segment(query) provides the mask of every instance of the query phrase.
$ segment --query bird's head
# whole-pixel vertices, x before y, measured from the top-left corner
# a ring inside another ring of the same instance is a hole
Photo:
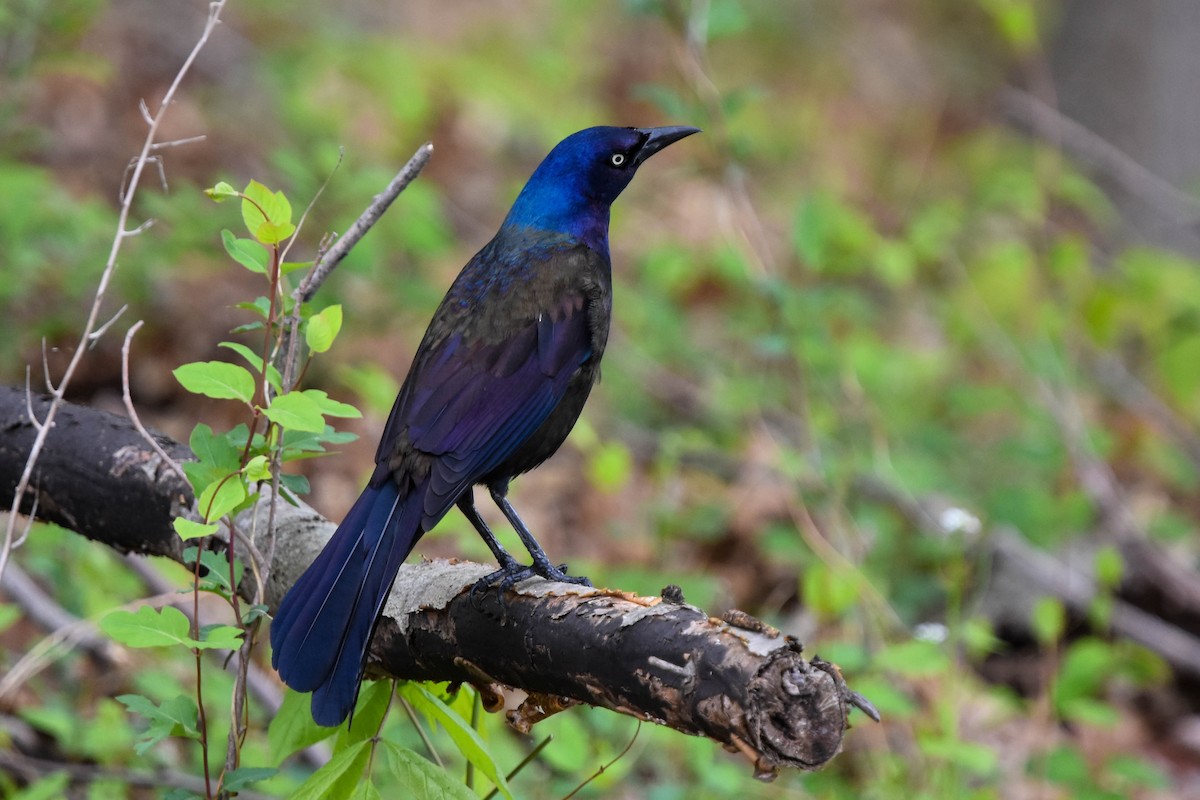
[[[686,136],[699,132],[697,128],[682,126],[643,128],[597,126],[574,133],[557,144],[537,168],[519,195],[505,222],[505,226],[517,226],[571,234],[594,246],[600,245],[607,254],[607,231],[610,206],[632,179],[639,166],[655,153]]]

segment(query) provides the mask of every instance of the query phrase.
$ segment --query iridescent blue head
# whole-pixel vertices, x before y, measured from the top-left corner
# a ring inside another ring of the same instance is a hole
[[[519,195],[505,221],[504,227],[521,227],[568,234],[576,237],[607,257],[609,213],[611,204],[629,183],[637,169],[646,159],[674,142],[700,131],[691,127],[628,128],[600,126],[582,130],[563,139],[539,165]]]

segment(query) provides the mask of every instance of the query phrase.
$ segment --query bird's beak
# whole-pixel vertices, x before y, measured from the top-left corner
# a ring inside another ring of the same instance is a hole
[[[673,143],[693,134],[701,132],[698,128],[683,126],[665,126],[667,127],[644,128],[638,129],[639,133],[643,134],[646,138],[644,142],[634,158],[636,164],[640,164],[656,153]]]

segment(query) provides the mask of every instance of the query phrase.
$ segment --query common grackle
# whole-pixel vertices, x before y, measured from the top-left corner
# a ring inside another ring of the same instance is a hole
[[[457,504],[494,553],[501,568],[481,580],[476,589],[499,585],[501,591],[529,576],[586,584],[553,565],[506,498],[510,479],[542,463],[559,448],[576,421],[596,378],[609,331],[612,299],[608,234],[611,205],[646,158],[698,129],[682,126],[651,128],[592,127],[565,138],[543,160],[520,193],[496,235],[465,265],[433,316],[385,426],[369,483],[317,558],[285,596],[271,625],[273,663],[283,680],[296,691],[311,692],[314,721],[332,727],[346,718],[355,703],[368,641],[397,571],[420,537]],[[474,506],[473,485],[484,484],[532,556],[532,566],[524,567],[502,548]]]

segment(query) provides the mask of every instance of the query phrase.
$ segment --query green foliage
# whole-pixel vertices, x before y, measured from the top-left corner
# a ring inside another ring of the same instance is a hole
[[[135,746],[135,751],[140,755],[161,741],[172,736],[199,740],[198,711],[194,699],[181,695],[157,705],[144,696],[138,695],[124,695],[116,698],[132,712],[141,716],[150,724]]]
[[[512,800],[513,795],[499,766],[478,734],[459,714],[452,710],[439,698],[419,683],[406,683],[399,688],[400,695],[415,709],[431,721],[435,721],[445,729],[459,750],[499,791],[503,796]]]
[[[588,572],[605,584],[652,593],[673,582],[706,609],[738,604],[791,632],[799,617],[817,625],[806,646],[835,661],[885,715],[886,736],[864,723],[848,733],[854,744],[819,775],[785,775],[769,790],[748,781],[745,765],[702,742],[645,726],[632,750],[578,796],[637,794],[657,799],[804,794],[823,798],[999,798],[1022,781],[1071,797],[1122,797],[1170,785],[1170,777],[1140,754],[1098,755],[1070,732],[1124,723],[1130,711],[1113,689],[1163,681],[1166,667],[1143,651],[1105,638],[1124,567],[1116,551],[1101,548],[1092,563],[1100,592],[1082,616],[1053,598],[1034,598],[1030,626],[1040,650],[1019,668],[1049,678],[1026,698],[972,677],[984,658],[1010,658],[990,624],[968,611],[989,567],[975,562],[981,538],[1002,527],[1053,550],[1093,531],[1098,510],[1078,479],[1060,416],[1047,410],[1047,388],[1083,420],[1082,449],[1136,487],[1135,513],[1151,534],[1186,547],[1194,537],[1197,466],[1166,432],[1121,404],[1088,367],[1096,356],[1114,357],[1191,429],[1200,417],[1200,272],[1192,260],[1148,246],[1122,247],[1106,196],[1059,152],[982,115],[978,105],[1016,66],[1041,62],[1055,12],[1024,0],[916,4],[888,17],[888,40],[922,57],[886,76],[845,41],[875,44],[874,18],[837,5],[651,1],[546,5],[532,29],[507,8],[445,21],[405,15],[405,30],[324,3],[265,0],[226,25],[254,43],[237,73],[252,77],[233,99],[218,80],[189,96],[220,166],[163,151],[170,192],[142,191],[134,215],[160,223],[127,244],[110,298],[155,326],[206,334],[202,321],[172,319],[182,294],[203,321],[234,315],[232,339],[175,370],[181,386],[208,399],[185,469],[205,517],[174,522],[199,564],[197,588],[232,603],[235,584],[253,581],[248,552],[214,552],[207,538],[276,479],[285,495],[308,491],[309,460],[354,439],[334,427],[357,412],[325,393],[343,385],[378,424],[391,407],[403,366],[450,276],[482,241],[545,146],[583,124],[657,118],[704,127],[691,153],[657,160],[614,210],[615,325],[601,383],[568,447],[578,451],[579,524],[617,542]],[[0,97],[0,238],[5,256],[0,285],[0,364],[37,366],[42,335],[52,350],[76,323],[113,238],[113,175],[97,187],[80,155],[56,148],[57,121],[138,89],[82,42],[103,7],[119,21],[121,4],[21,1],[0,11],[1,68],[14,89]],[[146,591],[110,554],[38,525],[20,557],[69,610],[140,643],[135,686],[117,689],[138,711],[96,699],[81,656],[57,651],[67,681],[49,671],[28,685],[41,704],[21,714],[75,757],[118,766],[160,765],[219,777],[223,742],[206,759],[178,700],[208,711],[210,745],[226,733],[232,680],[206,661],[197,687],[195,650],[238,646],[237,625],[201,629],[174,609],[109,612]],[[446,770],[433,765],[412,726],[389,708],[390,686],[367,683],[351,729],[313,726],[306,697],[289,693],[265,736],[266,712],[250,703],[242,766],[220,779],[227,790],[254,779],[270,794],[345,790],[347,797],[466,796],[461,771],[505,773],[529,751],[493,719],[467,727],[466,689],[423,718]],[[301,206],[343,164],[307,217],[308,230],[342,230],[421,139],[437,145],[435,165],[352,253],[315,306],[294,307],[290,290],[319,238],[295,230]],[[626,745],[632,723],[612,714],[575,710],[538,724],[555,739],[509,786],[516,796],[563,797]],[[937,495],[975,521],[942,533],[903,505]],[[218,181],[207,199],[187,182],[251,164],[280,185]],[[304,386],[286,386],[277,347],[295,319]],[[334,749],[338,767],[310,777],[290,756],[318,740]],[[998,730],[1029,735],[1028,764],[998,757]],[[259,641],[263,605],[242,602],[227,613]],[[0,631],[20,637],[14,607],[0,605]],[[861,491],[864,476],[891,485],[898,500]],[[488,554],[472,535],[443,534],[468,553]],[[63,786],[47,779],[22,790],[54,796]],[[683,53],[686,69],[645,53]],[[1033,725],[1060,726],[1053,745]]]
[[[158,611],[148,606],[143,606],[136,612],[116,611],[102,619],[100,625],[103,631],[113,639],[128,646],[137,648],[181,645],[196,649],[221,648],[237,648],[240,644],[241,629],[230,626],[221,626],[205,629],[201,637],[195,638],[190,635],[191,623],[183,613],[174,607],[166,607]]]
[[[317,725],[312,719],[310,708],[310,696],[285,689],[282,705],[272,719],[268,729],[268,738],[271,763],[278,764],[285,758],[300,750],[332,736],[335,730]]]

